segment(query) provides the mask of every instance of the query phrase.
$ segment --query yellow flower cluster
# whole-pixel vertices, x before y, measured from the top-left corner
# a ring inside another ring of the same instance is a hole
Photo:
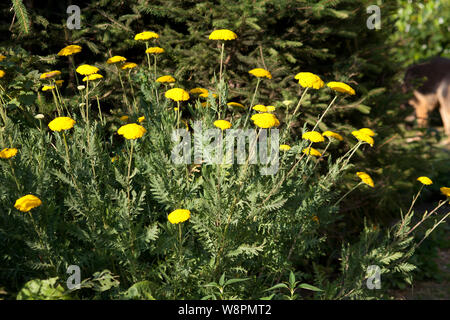
[[[38,207],[38,206],[42,205],[42,201],[37,197],[33,195],[30,194],[22,197],[16,200],[14,207],[19,210],[23,212],[27,212],[34,208]]]
[[[323,155],[320,152],[314,148],[310,147],[306,148],[305,147],[302,151],[304,154],[309,155],[315,156],[319,157]]]
[[[322,142],[324,141],[324,137],[319,132],[315,131],[309,131],[311,132],[307,132],[303,133],[302,138],[303,139],[308,140],[314,143]]]
[[[368,185],[373,188],[374,187],[374,183],[371,177],[367,173],[363,172],[357,172],[358,177],[359,176],[363,183],[367,184]]]
[[[153,38],[159,38],[159,35],[157,33],[153,32],[146,31],[144,32],[143,32],[136,34],[134,40],[148,41],[149,40]]]
[[[163,48],[157,47],[150,47],[144,52],[151,54],[159,54],[164,53],[165,50]]]
[[[72,128],[76,122],[76,121],[69,117],[57,117],[48,124],[48,127],[53,131],[57,131],[59,132],[64,130],[68,130]]]
[[[40,79],[46,79],[51,78],[56,76],[61,75],[61,71],[57,70],[53,70],[55,71],[46,72],[42,74],[41,73]]]
[[[185,209],[177,209],[173,211],[168,215],[168,219],[171,224],[177,224],[185,221],[189,219],[191,214],[191,213],[189,210]]]
[[[145,128],[137,124],[133,123],[131,123],[120,127],[117,132],[118,134],[123,136],[125,139],[130,140],[141,138],[147,131]]]
[[[57,55],[60,56],[67,56],[75,54],[81,52],[82,48],[81,46],[75,45],[69,45],[59,51]]]
[[[323,87],[324,86],[324,82],[320,79],[320,77],[312,73],[308,72],[299,72],[294,78],[298,80],[300,85],[303,87],[308,88],[319,89]]]
[[[279,121],[275,115],[270,113],[262,113],[258,114],[254,114],[251,118],[255,125],[261,128],[270,128],[281,125]]]
[[[175,78],[174,78],[170,75],[164,75],[166,76],[162,76],[156,79],[156,82],[165,83],[172,83],[176,81]]]
[[[108,64],[113,64],[117,63],[124,62],[127,60],[125,57],[121,56],[114,56],[110,58],[107,61]]]
[[[237,39],[237,35],[232,31],[227,29],[218,29],[220,30],[215,30],[209,35],[209,39],[212,40],[232,40]]]
[[[332,138],[336,139],[340,141],[343,141],[343,137],[339,134],[331,131],[326,131],[321,134],[325,137]]]
[[[214,126],[217,126],[215,127],[222,129],[220,130],[225,130],[231,128],[231,126],[232,126],[230,122],[225,120],[217,120],[214,122]]]
[[[86,64],[79,66],[76,70],[76,72],[82,75],[89,75],[97,73],[99,70],[97,67]]]
[[[352,134],[354,136],[360,141],[368,143],[369,145],[373,147],[374,143],[374,139],[369,135],[363,131],[362,133],[360,130],[355,130],[357,131],[353,131]]]
[[[178,102],[179,101],[184,101],[189,100],[189,93],[184,90],[185,89],[177,88],[173,88],[166,91],[165,96],[167,98]]]
[[[0,158],[3,159],[8,159],[13,157],[17,154],[18,150],[15,148],[6,148],[0,151]]]
[[[272,76],[270,72],[262,68],[256,68],[251,70],[250,69],[249,73],[259,78],[261,78],[265,77],[269,79],[272,79]]]

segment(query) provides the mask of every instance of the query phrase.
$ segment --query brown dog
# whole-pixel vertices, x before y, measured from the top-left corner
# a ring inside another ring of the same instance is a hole
[[[414,89],[414,98],[409,100],[409,104],[415,108],[417,120],[420,127],[426,127],[428,123],[428,115],[438,105],[440,105],[440,113],[444,127],[445,133],[450,138],[450,59],[440,57],[436,57],[426,62],[408,67],[406,72],[404,81],[406,90]]]

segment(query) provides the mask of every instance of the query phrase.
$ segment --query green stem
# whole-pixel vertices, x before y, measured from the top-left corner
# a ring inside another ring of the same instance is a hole
[[[313,132],[321,122],[327,112],[331,107],[337,98],[338,96],[336,95],[333,99],[328,106],[325,111],[319,119],[318,122],[317,122],[312,130]]]
[[[256,85],[254,93],[252,98],[251,103],[248,110],[247,114],[244,124],[244,129],[247,122],[253,106],[254,100],[256,96],[259,85],[261,81],[261,80],[259,77],[257,80],[257,85]]]
[[[356,185],[350,190],[341,197],[334,205],[335,206],[336,206],[349,194],[353,191],[360,185],[364,182],[360,182],[360,183]]]
[[[121,75],[121,73],[119,69],[116,64],[116,66],[117,70],[123,93],[123,97],[126,105],[127,105],[130,115],[131,113],[131,112],[128,99],[127,98],[125,89]]]

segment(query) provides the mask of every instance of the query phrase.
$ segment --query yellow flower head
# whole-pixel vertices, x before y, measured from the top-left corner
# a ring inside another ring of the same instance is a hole
[[[254,110],[260,112],[267,112],[267,110],[266,106],[262,105],[256,105],[251,108]]]
[[[2,54],[0,54],[0,62],[4,60],[4,59],[7,57]]]
[[[281,145],[280,145],[279,149],[282,151],[289,151],[291,148],[289,145],[283,144]]]
[[[268,112],[272,112],[276,110],[276,107],[274,106],[266,106],[267,113]]]
[[[302,138],[303,139],[308,140],[314,143],[322,142],[325,140],[323,136],[319,132],[315,131],[310,131],[312,132],[307,132],[303,133]]]
[[[146,41],[153,38],[159,38],[159,35],[157,33],[153,32],[146,31],[144,32],[143,32],[136,34],[134,40],[139,40]]]
[[[345,93],[351,95],[355,95],[355,90],[348,85],[344,83],[340,82],[330,82],[326,84],[328,85],[327,86],[333,90],[338,92]]]
[[[171,75],[164,75],[166,76],[162,76],[156,79],[156,82],[165,83],[172,83],[176,81]]]
[[[295,79],[299,80],[299,84],[303,87],[308,88],[319,89],[323,87],[324,83],[319,76],[309,72],[299,72],[295,77]]]
[[[56,80],[55,83],[57,86],[61,87],[64,81],[65,80]]]
[[[371,137],[375,136],[375,132],[368,128],[361,128],[363,129],[359,129],[358,131]]]
[[[85,64],[80,66],[76,69],[76,72],[82,75],[90,75],[98,72],[99,70],[97,67]]]
[[[302,151],[304,154],[309,155],[320,157],[322,155],[319,151],[314,148],[310,147],[306,148],[305,147]]]
[[[133,123],[129,124],[127,124],[123,126],[122,126],[118,129],[117,133],[121,135],[126,139],[131,140],[137,139],[142,137],[147,131],[145,128],[140,125]]]
[[[448,197],[450,197],[450,188],[448,187],[441,187],[440,190],[442,193],[443,194]]]
[[[0,151],[0,158],[3,159],[8,159],[13,157],[17,154],[18,150],[15,148],[6,148]]]
[[[42,91],[45,91],[52,90],[56,87],[55,86],[51,86],[45,85],[47,86],[43,86]]]
[[[130,116],[124,115],[119,118],[121,121],[128,121],[129,117]]]
[[[114,56],[110,58],[107,61],[108,64],[113,64],[121,62],[125,62],[127,59],[125,57],[121,56]]]
[[[185,221],[189,219],[190,217],[190,211],[186,209],[176,209],[168,215],[168,219],[171,224],[177,224]]]
[[[144,52],[151,54],[160,54],[165,52],[166,51],[162,48],[158,47],[150,47]]]
[[[257,68],[250,70],[249,73],[259,78],[265,77],[269,79],[272,79],[272,76],[270,72],[262,68]]]
[[[417,178],[417,182],[418,181],[425,185],[431,185],[433,183],[431,179],[425,176],[420,176],[422,177]]]
[[[222,129],[220,130],[225,130],[231,128],[231,126],[232,126],[230,122],[225,120],[218,120],[214,122],[214,126],[217,126],[215,127]]]
[[[209,35],[209,39],[212,40],[233,40],[237,38],[237,36],[233,31],[225,29],[218,29],[220,30],[215,30]]]
[[[364,183],[368,185],[373,188],[374,187],[374,183],[372,179],[367,173],[363,172],[357,172],[357,174],[362,181]]]
[[[100,74],[90,74],[92,75],[88,75],[81,80],[85,82],[89,80],[90,81],[101,79],[104,77]]]
[[[111,158],[111,162],[113,163],[119,159],[119,157],[120,156],[116,155],[115,156]]]
[[[217,98],[217,94],[208,92],[207,93],[203,93],[199,94],[199,97],[205,98],[209,98],[207,97],[211,96],[214,98]]]
[[[131,69],[137,67],[137,64],[132,62],[126,62],[120,67],[122,70]]]
[[[352,134],[354,136],[360,141],[366,142],[367,143],[373,147],[374,141],[374,139],[370,136],[358,130],[359,131],[353,131]]]
[[[81,52],[82,48],[81,46],[75,45],[69,45],[59,51],[57,55],[60,56],[67,56],[75,54]]]
[[[140,123],[144,121],[145,121],[145,116],[142,116],[138,118],[138,122]]]
[[[23,212],[27,212],[34,208],[39,207],[42,203],[42,202],[39,198],[35,196],[30,194],[22,197],[16,200],[14,207],[19,210]]]
[[[61,75],[61,71],[57,70],[54,71],[46,72],[42,74],[41,73],[40,79],[46,79],[51,78],[56,76]]]
[[[72,128],[76,122],[76,121],[69,117],[57,117],[48,124],[48,127],[53,131],[57,131],[59,132],[63,130],[68,130]]]
[[[1,70],[0,71],[0,78],[3,78],[5,74],[5,71]]]
[[[261,128],[270,128],[281,125],[279,121],[274,114],[268,113],[261,113],[257,114],[254,114],[251,118],[255,125]]]
[[[235,102],[228,102],[227,105],[232,107],[236,107],[245,108],[245,106],[239,103]]]
[[[322,135],[329,138],[333,138],[339,140],[339,141],[343,141],[343,137],[339,134],[331,131],[324,131]]]
[[[196,87],[198,88],[194,88],[189,91],[190,93],[195,94],[206,94],[204,93],[208,94],[208,90],[204,88]]]
[[[165,96],[166,98],[171,99],[175,101],[184,101],[189,100],[189,93],[183,89],[179,88],[173,88],[167,91],[166,90]]]

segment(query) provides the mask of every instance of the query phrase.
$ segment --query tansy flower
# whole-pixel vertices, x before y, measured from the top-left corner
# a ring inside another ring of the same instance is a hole
[[[118,155],[115,155],[115,156],[111,158],[111,162],[113,163],[119,159]]]
[[[15,148],[6,148],[0,151],[0,158],[3,159],[8,159],[13,157],[17,154],[18,150]]]
[[[144,52],[151,54],[157,54],[164,53],[165,50],[163,48],[157,47],[150,47]]]
[[[1,70],[0,71],[0,78],[3,78],[5,74],[5,71]]]
[[[266,106],[266,108],[267,112],[271,112],[275,111],[276,107],[274,106]]]
[[[228,102],[227,105],[229,106],[236,107],[245,108],[245,106],[239,103],[235,102]]]
[[[301,151],[305,154],[309,155],[316,156],[320,157],[322,154],[317,150],[311,147],[307,147],[309,148],[305,148]]]
[[[237,36],[233,31],[225,29],[218,29],[220,30],[215,30],[209,35],[209,39],[212,40],[233,40],[237,38]]]
[[[98,72],[99,70],[97,67],[85,64],[80,66],[76,69],[76,72],[82,75],[90,75]]]
[[[107,61],[108,64],[113,64],[121,62],[125,62],[127,59],[125,57],[121,56],[114,56],[110,58]]]
[[[193,94],[204,94],[204,93],[208,94],[208,90],[204,88],[196,87],[198,88],[191,89],[189,92]]]
[[[0,62],[4,60],[4,59],[7,57],[2,54],[0,54]]]
[[[448,187],[441,187],[440,190],[445,196],[450,197],[450,188]]]
[[[375,136],[375,132],[368,128],[362,128],[357,131],[359,131],[367,135],[372,137]]]
[[[48,127],[53,131],[57,131],[59,132],[63,130],[68,130],[72,128],[76,122],[76,121],[69,117],[57,117],[48,124]]]
[[[142,32],[135,35],[134,40],[139,40],[146,41],[153,38],[159,38],[159,35],[157,33],[153,32],[145,31],[146,32]]]
[[[171,224],[177,224],[185,221],[189,219],[190,217],[190,211],[186,209],[176,209],[168,215],[168,219]]]
[[[128,121],[129,117],[130,116],[124,115],[119,118],[121,121]]]
[[[374,141],[374,139],[370,136],[359,131],[359,130],[357,131],[353,131],[352,134],[354,136],[360,141],[361,141],[365,142],[369,144],[373,147]]]
[[[164,75],[166,76],[162,76],[156,79],[156,82],[165,83],[172,83],[176,81],[171,75]]]
[[[217,94],[213,93],[212,94],[208,92],[204,93],[199,94],[199,97],[206,98],[212,95],[213,98],[217,98]]]
[[[69,45],[59,51],[57,55],[60,56],[66,56],[73,55],[73,54],[81,52],[82,48],[81,46],[75,45]]]
[[[189,99],[189,93],[184,90],[180,88],[173,88],[166,91],[165,96],[166,98],[171,99],[178,102],[179,101],[185,101]]]
[[[256,114],[251,117],[252,122],[253,121],[255,125],[261,128],[271,128],[275,126],[279,126],[280,124],[279,120],[276,117],[276,116],[270,113],[259,113],[261,114]]]
[[[133,123],[132,124],[128,124],[120,127],[117,132],[117,133],[121,135],[125,138],[129,140],[137,139],[142,137],[147,131],[145,128],[137,124]]]
[[[129,62],[124,63],[120,68],[123,70],[130,69],[137,67],[137,64],[135,63]]]
[[[14,207],[19,210],[23,212],[27,212],[34,208],[39,207],[42,203],[42,202],[39,198],[35,196],[30,194],[22,197],[16,200]]]
[[[257,68],[250,70],[249,73],[259,78],[265,77],[269,79],[272,79],[272,76],[270,72],[262,68]]]
[[[225,120],[218,120],[214,122],[214,126],[217,126],[215,127],[222,129],[220,130],[225,130],[231,128],[231,126],[232,126],[230,122]]]
[[[64,81],[65,80],[56,80],[55,83],[57,86],[62,86],[62,85]]]
[[[329,138],[333,138],[339,140],[339,141],[343,141],[343,137],[339,134],[331,131],[324,131],[322,135]]]
[[[260,112],[267,112],[267,110],[266,106],[262,105],[256,105],[251,108],[254,110]]]
[[[279,149],[282,151],[289,151],[291,148],[289,145],[283,144],[281,145],[280,145]]]
[[[307,132],[303,133],[302,138],[303,139],[308,140],[314,143],[322,142],[324,141],[324,137],[319,132],[315,131],[310,131],[312,132]]]
[[[89,80],[90,81],[101,79],[104,77],[100,74],[95,74],[97,73],[86,76],[81,80],[85,82]]]
[[[299,84],[303,87],[308,88],[319,89],[323,87],[324,86],[324,82],[320,79],[320,77],[312,73],[308,72],[299,72],[295,77],[295,79],[299,80]]]
[[[56,86],[49,86],[47,85],[43,87],[42,90],[43,91],[53,90],[55,87]]]
[[[138,122],[140,123],[144,121],[145,121],[145,116],[142,116],[138,118]]]
[[[355,90],[348,85],[344,83],[340,82],[330,82],[326,84],[328,85],[327,86],[333,90],[338,92],[345,93],[351,95],[355,95]]]
[[[61,71],[57,70],[54,71],[46,72],[42,74],[41,73],[40,79],[46,79],[51,78],[57,76],[61,74]]]
[[[374,187],[374,183],[372,179],[367,173],[363,172],[357,172],[357,174],[362,181],[364,183],[370,186],[370,187]]]
[[[431,179],[425,176],[420,176],[422,177],[417,178],[417,182],[418,181],[425,185],[431,185],[433,183]]]

